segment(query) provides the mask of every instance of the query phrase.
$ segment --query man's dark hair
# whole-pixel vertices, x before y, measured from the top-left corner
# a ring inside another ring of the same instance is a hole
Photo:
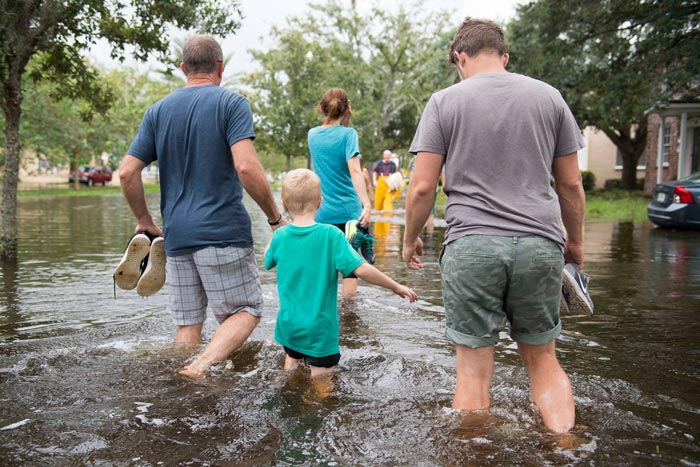
[[[183,63],[187,74],[200,73],[205,73],[210,74],[214,72],[218,64],[223,61],[223,55],[221,47],[215,39],[209,36],[195,36],[187,41],[183,49]]]
[[[449,60],[452,64],[456,64],[455,53],[463,52],[470,57],[474,57],[483,51],[495,52],[501,55],[506,54],[506,49],[503,31],[495,22],[489,20],[477,19],[467,17],[462,23],[451,44]]]

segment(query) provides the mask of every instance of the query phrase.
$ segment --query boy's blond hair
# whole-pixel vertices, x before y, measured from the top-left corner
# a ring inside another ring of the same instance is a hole
[[[320,179],[315,173],[307,169],[296,169],[287,173],[282,180],[281,197],[285,205],[287,210],[292,216],[295,214],[301,214],[315,210],[318,206],[321,196]]]

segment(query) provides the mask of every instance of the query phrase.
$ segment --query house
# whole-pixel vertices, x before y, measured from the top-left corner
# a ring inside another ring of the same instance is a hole
[[[603,188],[606,180],[614,179],[617,180],[621,179],[622,165],[622,160],[620,152],[617,147],[605,134],[602,130],[592,126],[589,126],[583,129],[583,135],[585,143],[585,147],[578,152],[578,157],[580,170],[593,172],[596,180],[595,185],[596,189]],[[645,174],[645,165],[638,165],[636,179],[644,178]],[[642,162],[644,155],[639,161]]]
[[[645,179],[645,194],[650,195],[655,184],[665,181],[681,179],[700,171],[700,102],[678,101],[671,101],[658,105],[647,111],[648,117],[648,130],[647,145],[645,150],[647,171]]]

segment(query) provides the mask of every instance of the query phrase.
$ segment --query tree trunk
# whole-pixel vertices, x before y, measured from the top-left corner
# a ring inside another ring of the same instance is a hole
[[[21,98],[18,88],[16,94],[4,105],[5,115],[5,155],[4,174],[2,184],[2,236],[0,244],[0,257],[4,260],[16,262],[18,258],[17,198],[17,191],[19,175],[20,150],[19,131],[21,112]]]
[[[629,190],[636,189],[636,178],[638,162],[641,155],[641,153],[631,152],[623,152],[621,149],[621,155],[623,164],[622,168],[621,185],[623,189]]]
[[[291,169],[291,155],[287,154],[286,157],[286,170],[288,173]]]
[[[73,159],[70,163],[69,166],[70,174],[71,172],[74,176],[73,185],[73,189],[77,191],[80,188],[79,183],[79,174],[78,165],[74,157]]]
[[[639,160],[643,153],[646,145],[647,129],[647,122],[645,117],[638,125],[633,125],[623,128],[607,128],[602,130],[616,146],[620,152],[623,164],[622,168],[621,185],[623,189],[628,190],[636,189],[636,173]]]

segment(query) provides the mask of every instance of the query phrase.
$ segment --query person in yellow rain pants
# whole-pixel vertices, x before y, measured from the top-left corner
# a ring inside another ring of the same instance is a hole
[[[376,210],[381,210],[388,211],[393,210],[393,197],[389,186],[387,183],[387,179],[389,176],[397,171],[396,165],[391,159],[392,154],[390,150],[385,150],[383,153],[383,158],[375,167],[373,171],[373,183],[376,187],[374,203]]]

